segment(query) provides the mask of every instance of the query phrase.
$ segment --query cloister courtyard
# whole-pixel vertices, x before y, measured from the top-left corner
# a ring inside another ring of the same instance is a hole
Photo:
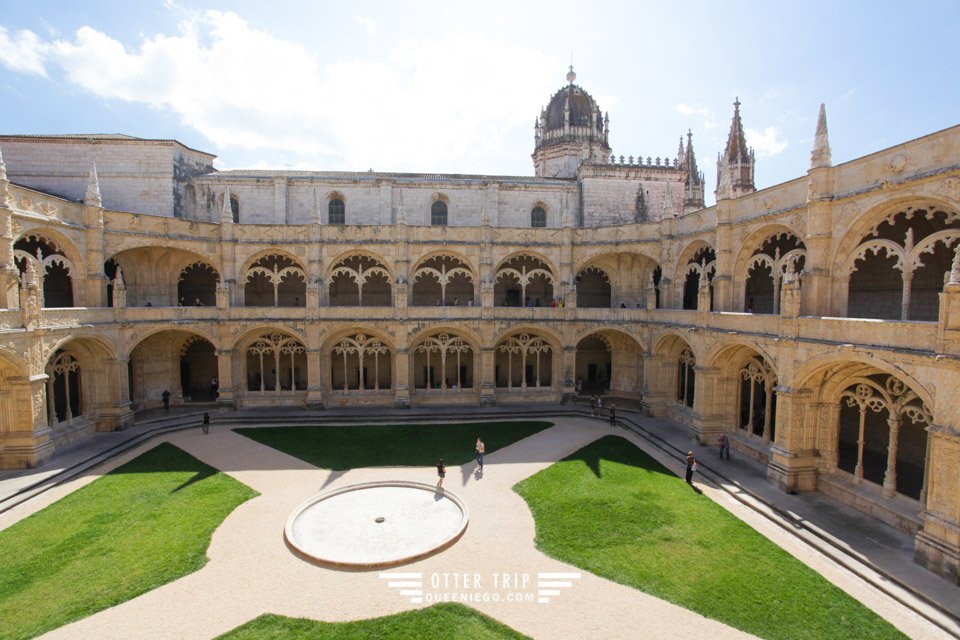
[[[370,410],[317,423],[296,413],[215,412],[210,435],[201,432],[198,412],[142,413],[136,427],[66,451],[35,471],[3,472],[0,488],[0,638],[587,638],[903,638],[942,638],[956,634],[957,588],[912,564],[909,535],[901,559],[891,549],[898,545],[896,531],[817,493],[792,496],[767,486],[755,463],[738,454],[721,462],[709,447],[695,447],[701,465],[692,489],[683,482],[682,439],[670,441],[671,421],[644,417],[626,406],[617,427],[579,407],[488,413],[475,409],[414,416],[415,423]],[[456,494],[469,507],[470,522],[460,539],[426,557],[391,567],[347,568],[308,561],[284,543],[283,524],[297,506],[315,495],[358,483],[387,480],[435,483],[439,457],[448,464],[444,490]],[[833,521],[860,524],[879,545],[842,549],[849,539],[825,545],[814,513],[830,508]],[[473,457],[476,437],[487,442],[486,463],[481,471]],[[419,598],[402,588],[411,581],[420,583]],[[885,543],[890,556],[876,552]]]

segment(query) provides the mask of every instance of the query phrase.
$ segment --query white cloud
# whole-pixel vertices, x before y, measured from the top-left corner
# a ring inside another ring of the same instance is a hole
[[[703,117],[702,126],[704,130],[709,130],[715,128],[717,124],[714,112],[710,108],[703,106],[692,106],[680,101],[676,106],[675,110],[682,115],[687,116],[692,116],[697,115]]]
[[[46,47],[33,32],[26,30],[19,31],[12,39],[7,29],[0,25],[0,63],[13,71],[29,73],[46,76],[46,71],[43,63]]]
[[[779,138],[780,134],[776,127],[771,126],[759,131],[746,127],[744,131],[748,145],[754,149],[759,156],[774,156],[780,153],[788,146],[788,142]]]
[[[376,35],[377,27],[376,22],[366,17],[361,15],[357,15],[356,20],[363,28],[365,32],[368,37],[375,37]]]
[[[698,114],[710,117],[712,117],[712,113],[710,109],[706,107],[694,107],[682,102],[676,105],[675,110],[682,115],[687,116]]]
[[[42,73],[44,57],[48,71],[58,67],[69,81],[100,97],[140,103],[177,114],[184,124],[197,130],[220,148],[270,149],[302,156],[325,156],[324,167],[423,170],[437,170],[475,149],[496,148],[505,129],[527,123],[531,113],[516,105],[543,103],[543,90],[528,81],[530,77],[552,78],[559,63],[536,51],[479,36],[448,31],[440,39],[403,41],[382,61],[344,60],[326,63],[301,45],[255,29],[235,13],[208,11],[187,15],[176,34],[146,37],[135,50],[91,27],[80,27],[72,41],[39,42],[34,34],[18,36],[18,42],[36,44],[28,49],[40,52],[33,59],[21,57],[18,70]],[[497,91],[491,94],[489,78],[496,77]]]

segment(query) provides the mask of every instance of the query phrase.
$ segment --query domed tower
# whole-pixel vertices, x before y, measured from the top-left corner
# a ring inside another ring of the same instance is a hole
[[[574,84],[576,77],[572,65],[566,77],[569,84],[555,94],[535,122],[535,150],[533,156],[536,177],[576,178],[578,168],[582,162],[606,162],[611,152],[608,142],[609,118],[602,114],[594,99],[580,87]]]

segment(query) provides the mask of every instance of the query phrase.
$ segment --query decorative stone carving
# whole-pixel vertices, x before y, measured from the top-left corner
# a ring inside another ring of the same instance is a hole
[[[938,188],[938,192],[940,194],[956,200],[960,200],[960,179],[954,177],[950,177],[943,181]]]

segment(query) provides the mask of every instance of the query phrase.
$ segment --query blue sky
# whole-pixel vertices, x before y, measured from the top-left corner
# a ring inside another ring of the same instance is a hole
[[[578,81],[611,116],[611,145],[616,155],[675,156],[679,136],[691,128],[698,162],[713,190],[716,154],[725,144],[734,98],[739,96],[748,139],[757,151],[756,181],[761,189],[805,173],[819,104],[825,101],[835,164],[960,123],[959,2],[697,2],[668,3],[626,2],[348,2],[55,2],[4,0],[0,20],[0,133],[121,133],[156,138],[173,138],[219,156],[219,168],[262,167],[531,175],[534,117],[564,81],[572,50]]]

